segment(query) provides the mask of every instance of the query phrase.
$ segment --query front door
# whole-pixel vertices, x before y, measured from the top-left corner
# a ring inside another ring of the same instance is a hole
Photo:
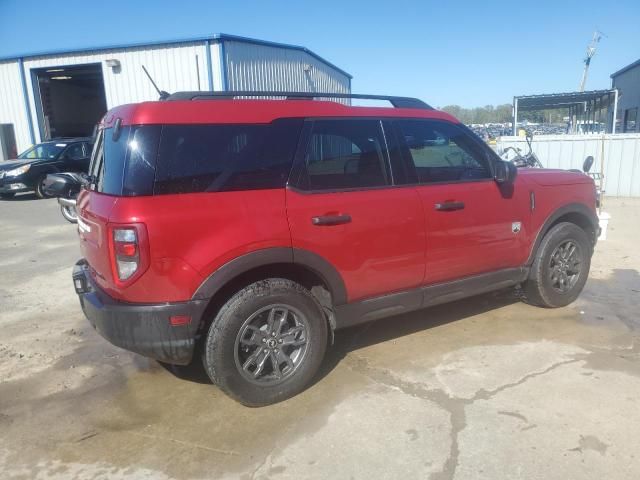
[[[506,268],[520,266],[528,223],[522,208],[528,204],[526,198],[520,198],[525,192],[502,187],[493,180],[491,158],[475,138],[464,129],[452,123],[438,120],[402,120],[394,122],[404,158],[408,161],[408,168],[416,170],[413,181],[423,204],[427,235],[425,284],[433,284]]]
[[[420,199],[414,188],[394,188],[382,122],[374,119],[345,119],[341,120],[316,120],[307,125],[303,141],[306,146],[297,159],[297,174],[293,176],[287,191],[287,209],[293,247],[310,251],[322,257],[335,267],[345,283],[349,302],[419,287],[424,275],[425,220]]]

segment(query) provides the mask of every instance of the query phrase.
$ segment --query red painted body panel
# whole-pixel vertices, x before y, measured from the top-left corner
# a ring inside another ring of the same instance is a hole
[[[528,192],[517,179],[512,191],[504,193],[494,180],[420,186],[416,188],[422,200],[426,218],[427,234],[426,269],[425,284],[432,284],[504,268],[517,267],[523,264],[526,259],[527,236],[530,226]],[[465,203],[464,209],[452,211],[440,211],[435,209],[435,204],[448,201]],[[515,235],[512,230],[512,222],[521,222],[521,231]]]
[[[520,170],[518,176],[519,182],[529,190],[535,192],[535,208],[530,217],[531,226],[526,247],[528,255],[530,253],[540,229],[548,218],[557,210],[563,206],[576,203],[584,205],[596,215],[596,192],[594,182],[590,177],[581,173],[548,169],[525,169]]]
[[[188,301],[204,279],[227,261],[255,250],[272,247],[289,247],[291,243],[285,208],[285,189],[252,191],[130,197],[114,197],[94,192],[83,191],[79,202],[81,221],[98,226],[91,234],[96,246],[89,244],[86,234],[81,234],[82,253],[97,274],[94,278],[105,291],[115,298],[126,301],[145,303]],[[143,223],[148,235],[150,264],[148,270],[135,282],[124,288],[116,287],[111,271],[106,234],[107,224]]]
[[[348,300],[352,301],[416,287],[421,284],[424,276],[425,237],[424,216],[418,195],[413,187],[403,187],[348,192],[303,194],[287,189],[287,208],[291,231],[293,246],[314,252],[329,261],[341,274],[347,289]],[[345,225],[317,226],[312,224],[311,218],[315,216],[349,214],[353,220]]]

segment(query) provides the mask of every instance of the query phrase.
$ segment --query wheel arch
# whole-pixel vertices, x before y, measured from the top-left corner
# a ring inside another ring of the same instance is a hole
[[[547,233],[556,225],[563,222],[567,222],[575,224],[584,230],[592,241],[594,246],[597,239],[599,227],[598,219],[592,210],[589,209],[586,205],[578,203],[573,203],[562,206],[551,213],[547,218],[538,232],[527,260],[527,265],[531,265],[542,240]]]
[[[217,311],[233,294],[252,283],[269,278],[284,278],[297,282],[311,291],[325,310],[332,310],[333,306],[347,303],[347,294],[344,282],[338,271],[325,258],[306,250],[282,247],[258,250],[241,256],[224,264],[205,279],[191,298],[195,300],[207,300],[209,303],[200,321],[200,328],[206,328]],[[335,320],[328,314],[329,325],[335,329]],[[314,287],[320,287],[319,291]]]

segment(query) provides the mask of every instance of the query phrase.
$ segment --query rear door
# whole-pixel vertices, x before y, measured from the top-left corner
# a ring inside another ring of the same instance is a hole
[[[521,211],[529,204],[522,192],[500,186],[493,180],[491,160],[481,144],[460,126],[440,120],[409,120],[395,121],[396,132],[407,167],[412,176],[423,205],[426,224],[427,239],[425,284],[432,284],[505,268],[520,266],[526,234],[528,212]]]
[[[287,193],[287,209],[293,247],[310,251],[322,257],[336,268],[344,280],[349,301],[357,300],[409,289],[419,286],[424,276],[424,248],[425,242],[424,219],[420,200],[414,188],[395,188],[382,121],[374,119],[322,119],[307,122]]]

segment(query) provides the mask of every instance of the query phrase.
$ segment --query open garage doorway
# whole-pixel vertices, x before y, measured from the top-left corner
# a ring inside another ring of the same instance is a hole
[[[90,136],[96,124],[107,110],[103,75],[101,64],[85,64],[87,65],[51,67],[44,69],[33,70],[35,96],[36,100],[41,138],[45,140],[62,137]]]

